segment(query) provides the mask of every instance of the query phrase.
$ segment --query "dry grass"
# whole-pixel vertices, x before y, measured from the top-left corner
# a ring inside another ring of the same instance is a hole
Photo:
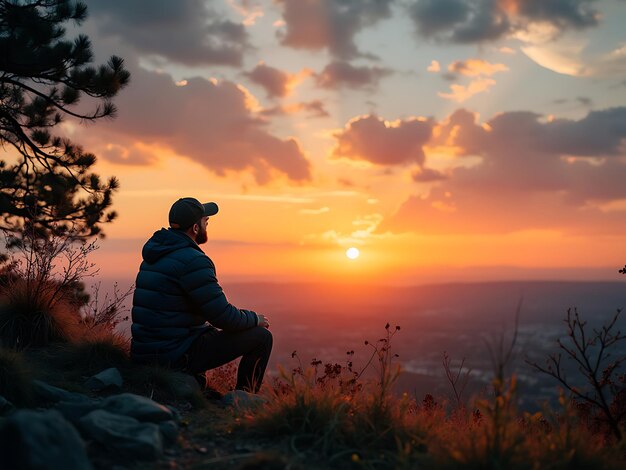
[[[68,299],[63,299],[52,302],[53,289],[42,289],[34,296],[31,286],[19,278],[10,284],[10,288],[3,289],[3,294],[0,300],[0,340],[4,346],[16,349],[44,346],[56,342],[67,342],[79,338],[84,329],[80,324],[79,307]]]
[[[391,365],[390,341],[375,346],[379,376],[373,380],[353,380],[356,374],[349,368],[328,364],[321,378],[316,370],[322,361],[314,360],[307,370],[298,367],[289,372],[282,371],[281,379],[264,389],[269,402],[261,410],[238,417],[243,436],[275,436],[302,463],[310,463],[329,468],[430,468],[520,469],[626,468],[626,443],[615,441],[609,433],[586,418],[577,405],[562,397],[559,411],[547,410],[533,414],[521,412],[516,408],[517,396],[515,377],[495,377],[490,396],[474,398],[467,407],[460,404],[439,403],[429,394],[421,402],[406,395],[398,396],[391,393],[391,385],[397,377],[396,370]]]

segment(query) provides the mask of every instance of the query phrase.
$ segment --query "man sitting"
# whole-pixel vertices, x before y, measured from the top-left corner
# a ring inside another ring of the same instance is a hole
[[[143,259],[137,276],[132,308],[131,345],[131,358],[136,362],[162,364],[191,373],[203,383],[204,372],[241,357],[237,375],[236,388],[255,393],[259,390],[270,355],[273,341],[267,317],[250,310],[240,309],[229,303],[217,280],[215,267],[212,261],[198,246],[208,241],[207,229],[208,219],[218,213],[218,206],[213,202],[202,204],[196,198],[180,198],[173,204],[169,213],[170,228],[156,231],[141,250]]]

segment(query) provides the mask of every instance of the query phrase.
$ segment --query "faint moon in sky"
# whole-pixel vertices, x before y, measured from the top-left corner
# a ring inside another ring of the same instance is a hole
[[[346,250],[346,256],[350,259],[355,259],[359,257],[360,253],[359,249],[358,249],[354,247],[351,247]]]

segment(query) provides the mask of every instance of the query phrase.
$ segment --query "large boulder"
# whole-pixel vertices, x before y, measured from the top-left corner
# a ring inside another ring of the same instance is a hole
[[[134,418],[140,421],[156,423],[163,421],[173,420],[175,417],[172,410],[146,397],[129,393],[121,393],[123,394],[113,395],[108,397],[103,400],[100,408],[109,412]]]
[[[91,377],[85,382],[85,386],[90,390],[95,391],[117,391],[121,390],[123,383],[123,379],[118,369],[116,368],[108,368]]]
[[[158,425],[148,422],[141,422],[134,418],[112,413],[103,409],[93,411],[79,420],[79,426],[84,435],[94,440],[111,452],[119,453],[133,460],[154,460],[161,456],[163,451],[163,439]]]
[[[8,469],[48,469],[52,470],[63,469],[83,470],[92,468],[87,456],[84,444],[75,428],[63,418],[61,414],[54,410],[39,411],[25,410],[18,410],[6,419],[0,430],[0,467]]]

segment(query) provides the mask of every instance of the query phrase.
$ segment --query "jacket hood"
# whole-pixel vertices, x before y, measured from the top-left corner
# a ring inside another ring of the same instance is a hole
[[[148,263],[152,264],[156,262],[164,256],[180,249],[190,247],[202,251],[198,245],[187,235],[179,231],[163,228],[154,233],[152,237],[147,241],[142,250],[142,258]]]

